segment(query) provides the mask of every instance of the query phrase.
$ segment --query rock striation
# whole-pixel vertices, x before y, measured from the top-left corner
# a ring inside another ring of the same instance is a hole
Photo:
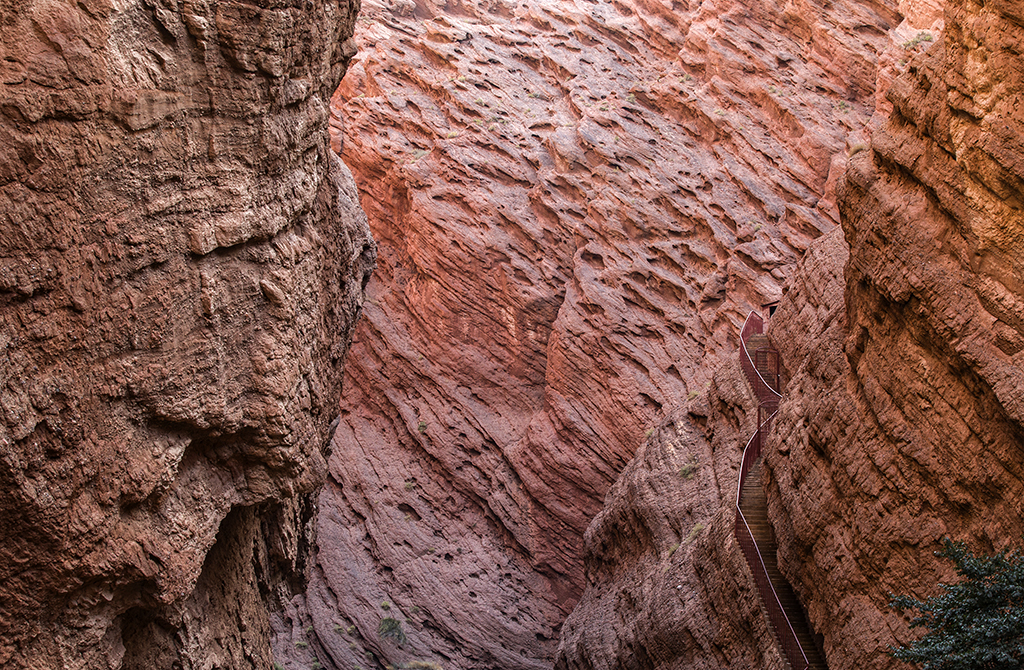
[[[909,63],[888,92],[894,111],[866,149],[853,157],[838,192],[849,251],[843,303],[814,297],[814,290],[791,292],[792,301],[781,308],[772,334],[792,375],[776,426],[780,449],[767,458],[773,481],[768,494],[780,541],[780,562],[803,598],[835,670],[891,667],[887,646],[914,636],[887,606],[889,592],[933,595],[935,582],[956,578],[932,553],[945,535],[964,540],[981,552],[1017,546],[1024,535],[1024,467],[1020,456],[1024,433],[1024,274],[1019,250],[1024,230],[1020,199],[1023,172],[1018,131],[1024,121],[1021,106],[1020,7],[1004,3],[982,5],[958,0],[947,3],[943,38]]]
[[[327,145],[328,102],[352,55],[357,3],[324,0],[223,2],[3,0],[0,75],[0,484],[0,664],[15,668],[267,668],[271,663],[267,607],[299,588],[314,502],[303,498],[324,479],[324,440],[340,394],[340,369],[376,253],[350,175]]]
[[[445,667],[550,668],[563,622],[587,586],[582,567],[583,532],[650,427],[706,391],[718,363],[736,351],[738,328],[749,309],[781,297],[783,283],[812,241],[838,224],[833,191],[851,142],[865,138],[876,109],[880,57],[895,47],[890,32],[904,21],[894,5],[872,2],[783,4],[727,1],[715,3],[365,2],[356,35],[361,50],[333,103],[334,145],[352,168],[380,250],[380,264],[346,369],[347,385],[320,509],[317,564],[308,594],[280,623],[304,652],[297,659],[346,666],[436,661]],[[379,634],[386,618],[402,623],[405,644]],[[731,461],[723,455],[707,472],[727,470]]]

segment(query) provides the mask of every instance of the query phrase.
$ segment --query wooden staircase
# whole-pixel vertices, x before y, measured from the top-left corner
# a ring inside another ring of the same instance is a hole
[[[746,341],[747,350],[752,352],[758,349],[770,347],[770,340],[765,334],[753,334]]]
[[[753,356],[754,367],[768,385],[775,391],[779,390],[778,370],[779,366],[778,353],[772,348],[768,337],[762,334],[754,334],[746,340],[747,351]]]
[[[777,545],[767,515],[767,502],[762,483],[761,459],[758,459],[748,472],[740,495],[739,506],[765,564],[765,568],[772,586],[807,659],[807,667],[813,670],[827,670],[827,666],[814,639],[801,606],[789,583],[780,572],[777,565]]]
[[[759,314],[751,311],[742,327],[740,363],[758,401],[756,430],[744,448],[741,460],[736,505],[735,536],[750,568],[763,608],[784,660],[792,670],[827,670],[823,655],[816,643],[801,606],[790,585],[778,569],[777,546],[767,513],[767,503],[762,482],[762,455],[774,416],[779,407],[781,362],[778,353],[764,334],[764,323]]]

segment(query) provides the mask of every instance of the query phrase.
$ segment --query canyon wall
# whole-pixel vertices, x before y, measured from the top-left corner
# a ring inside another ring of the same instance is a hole
[[[777,649],[746,570],[745,560],[733,535],[738,470],[741,454],[756,418],[757,403],[737,359],[724,361],[713,373],[711,387],[653,432],[608,493],[606,504],[584,534],[587,588],[562,630],[555,668],[666,668],[783,670],[786,666]]]
[[[341,367],[376,253],[349,173],[328,147],[329,101],[352,55],[357,4],[326,0],[226,2],[3,0],[0,72],[0,541],[0,664],[15,668],[267,668],[271,665],[268,607],[300,588],[315,502],[307,496],[325,477],[323,450],[340,394]]]
[[[740,459],[757,425],[757,401],[739,364],[739,351],[734,356],[717,367],[710,389],[693,400],[681,416],[662,426],[632,461],[608,495],[605,507],[585,532],[588,583],[583,599],[565,623],[557,658],[556,669],[629,668],[763,668],[770,670],[787,669],[734,534]],[[793,272],[779,311],[770,324],[773,334],[783,318],[797,317],[788,333],[812,350],[822,339],[822,331],[833,332],[842,324],[844,265],[849,255],[840,228],[816,240]]]
[[[791,375],[775,428],[779,449],[769,453],[769,499],[780,540],[780,563],[804,600],[816,629],[824,635],[832,670],[890,668],[887,646],[917,636],[887,605],[889,592],[935,595],[935,583],[955,579],[950,566],[933,555],[944,535],[964,540],[979,552],[1019,546],[1024,533],[1024,265],[1020,251],[1024,235],[1021,195],[1024,177],[1021,40],[1024,15],[1019,4],[956,1],[947,3],[944,38],[908,64],[889,92],[894,111],[866,150],[855,154],[838,190],[849,254],[843,305],[816,305],[807,293],[780,307],[771,332]]]
[[[870,143],[851,147],[849,165],[837,188],[843,235],[831,234],[815,243],[791,279],[768,331],[784,362],[785,391],[766,452],[768,504],[780,546],[778,561],[803,601],[833,670],[896,667],[887,650],[920,634],[888,606],[890,592],[934,596],[937,583],[956,579],[949,565],[933,555],[944,535],[964,540],[983,553],[1018,545],[1024,533],[1024,467],[1021,462],[1024,337],[1021,237],[1021,88],[1020,7],[1004,3],[951,2],[946,6],[941,39],[907,39],[904,58],[889,58],[891,83]],[[697,588],[693,610],[676,604],[670,624],[663,620],[665,579],[650,558],[636,558],[622,544],[641,556],[650,539],[624,537],[612,551],[606,538],[616,535],[606,516],[646,518],[657,479],[641,461],[632,463],[588,533],[588,572],[594,581],[565,627],[558,667],[702,667],[718,650],[699,635],[665,631],[704,615],[722,640],[741,618],[731,607],[701,604]],[[731,593],[728,554],[704,576],[703,588]],[[652,483],[640,494],[620,490],[639,476]],[[649,597],[623,601],[619,594],[632,587]],[[689,560],[695,568],[705,564],[698,545]],[[723,536],[720,546],[728,550],[733,539]],[[613,567],[600,563],[611,554]]]
[[[669,412],[689,435],[680,407],[707,394],[719,362],[736,354],[738,328],[749,309],[781,297],[783,284],[812,241],[839,224],[833,189],[850,147],[866,141],[878,102],[881,58],[906,51],[891,34],[904,22],[894,3],[628,2],[365,2],[356,35],[361,50],[334,101],[335,146],[353,170],[380,252],[380,263],[346,368],[347,384],[320,507],[317,563],[308,592],[280,622],[296,663],[323,662],[340,667],[435,662],[449,668],[550,668],[563,622],[585,590],[583,533],[627,462]],[[700,477],[731,472],[737,455],[714,455]],[[764,658],[732,632],[719,637],[746,659]],[[722,523],[700,493],[701,523],[724,534]],[[676,557],[737,553],[699,542]],[[732,626],[743,627],[751,612],[743,605]]]

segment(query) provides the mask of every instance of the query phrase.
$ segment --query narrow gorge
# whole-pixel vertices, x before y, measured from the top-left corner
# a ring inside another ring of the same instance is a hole
[[[1021,147],[1024,7],[964,0],[363,0],[3,0],[0,310],[0,661],[13,668],[560,669],[789,668],[735,534],[740,459],[758,420],[758,400],[740,364],[740,329],[751,311],[772,312],[765,342],[780,352],[782,394],[759,467],[777,566],[801,604],[830,670],[902,668],[886,651],[914,634],[888,603],[890,592],[925,595],[954,574],[932,554],[946,535],[988,552],[1018,545],[1024,535],[1024,291]]]

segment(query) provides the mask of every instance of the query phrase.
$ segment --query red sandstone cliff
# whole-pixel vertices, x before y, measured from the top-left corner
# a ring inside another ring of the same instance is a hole
[[[748,309],[780,297],[783,283],[813,240],[838,222],[832,190],[850,142],[862,142],[876,106],[879,55],[900,48],[889,34],[902,20],[895,7],[873,2],[785,4],[745,2],[689,3],[395,2],[366,4],[356,35],[362,52],[335,98],[337,147],[352,168],[380,250],[380,265],[346,370],[349,379],[330,461],[330,482],[320,498],[319,553],[310,592],[290,616],[294,643],[340,667],[433,660],[447,667],[541,668],[552,664],[561,624],[586,587],[581,560],[584,530],[652,425],[706,390],[723,355],[735,354],[737,329]],[[408,640],[402,647],[378,633],[384,618],[400,620]],[[751,660],[762,654],[728,633],[721,637]],[[734,458],[709,458],[706,473],[730,471]]]
[[[712,386],[686,408],[685,413],[660,428],[638,454],[609,493],[605,506],[586,532],[588,589],[563,628],[556,668],[762,668],[776,670],[787,668],[763,611],[748,568],[734,536],[739,464],[743,449],[756,428],[757,402],[735,355],[716,369]],[[842,310],[843,267],[847,254],[841,231],[837,229],[813,243],[791,278],[784,305],[798,299],[807,330],[801,333],[801,342],[814,343],[825,324],[836,329],[838,321],[819,318]]]
[[[327,146],[328,102],[352,54],[356,5],[346,2],[223,2],[3,0],[0,70],[0,510],[0,661],[5,667],[76,668],[269,667],[268,602],[289,595],[303,572],[299,557],[309,537],[311,502],[299,498],[323,480],[322,450],[340,392],[340,369],[375,254],[349,173]]]
[[[1019,134],[1021,72],[1019,7],[955,2],[946,9],[943,39],[897,65],[889,97],[892,113],[874,133],[870,146],[856,148],[837,191],[845,237],[829,236],[815,243],[792,279],[769,331],[781,353],[788,379],[767,454],[770,513],[780,543],[779,562],[803,600],[832,668],[893,668],[887,648],[914,635],[887,605],[889,592],[933,595],[936,583],[954,576],[933,554],[944,534],[964,540],[983,552],[1018,544],[1023,533],[1024,468],[1021,464],[1024,327],[1019,245],[1024,232],[1018,199],[1022,181]],[[695,634],[684,644],[659,615],[671,608],[645,611],[664,588],[665,578],[619,547],[612,567],[596,562],[606,552],[607,541],[588,543],[595,583],[566,625],[560,659],[569,667],[636,667],[637,647],[655,650],[656,659],[642,658],[639,667],[692,667],[692,649],[705,647],[695,663],[711,663],[716,647]],[[673,620],[690,622],[707,613],[727,633],[739,618],[732,608],[708,607],[697,600],[690,608],[678,604]],[[616,537],[604,516],[632,498],[631,510],[646,510],[651,496],[620,494],[616,488],[587,538]],[[607,597],[642,587],[651,598],[607,606]],[[729,593],[726,559],[705,574],[705,584],[718,582]],[[634,462],[622,482],[632,481],[645,466]],[[695,550],[692,565],[705,564]],[[626,580],[614,575],[636,571]]]
[[[781,309],[772,332],[792,375],[775,429],[780,448],[768,456],[773,478],[769,491],[780,539],[780,561],[804,599],[817,629],[824,635],[833,670],[890,667],[886,646],[911,637],[905,623],[887,608],[887,592],[933,595],[935,582],[954,577],[932,554],[943,535],[966,540],[981,552],[1017,545],[1024,534],[1024,291],[1021,246],[1024,236],[1020,197],[1024,176],[1020,132],[1024,124],[1022,107],[1021,6],[1010,3],[979,4],[948,2],[944,38],[915,60],[889,90],[894,112],[866,150],[854,156],[839,190],[844,232],[850,249],[843,305],[815,309],[805,294]]]

